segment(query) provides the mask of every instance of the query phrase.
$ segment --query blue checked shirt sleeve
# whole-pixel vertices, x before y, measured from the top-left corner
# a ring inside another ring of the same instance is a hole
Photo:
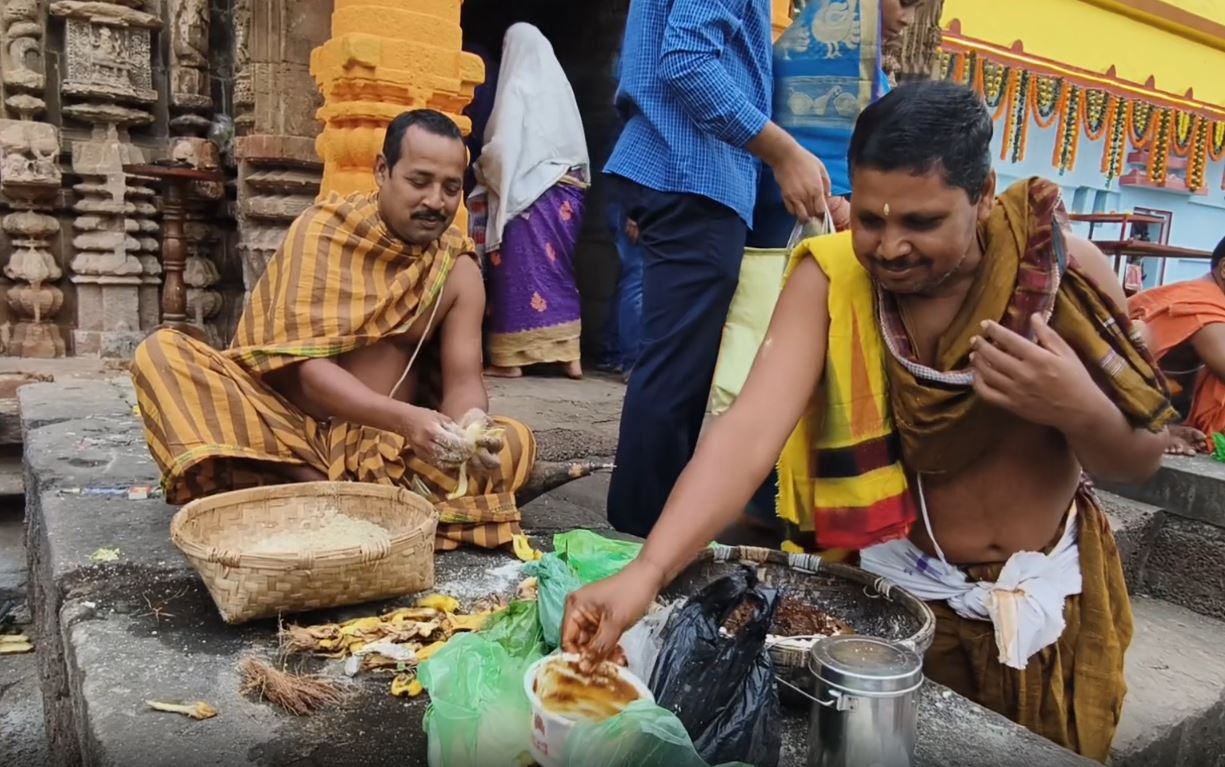
[[[727,42],[741,22],[748,0],[676,0],[667,21],[660,61],[660,77],[696,125],[702,130],[733,146],[744,147],[766,127],[769,118],[750,102],[741,83],[730,76],[720,59]]]

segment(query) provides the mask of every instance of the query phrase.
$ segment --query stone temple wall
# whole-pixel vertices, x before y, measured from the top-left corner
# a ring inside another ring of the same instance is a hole
[[[313,143],[319,128],[314,115],[320,101],[307,69],[311,50],[327,39],[332,0],[0,0],[0,354],[30,357],[74,355],[129,356],[136,343],[161,322],[163,181],[126,172],[125,166],[168,161],[196,169],[222,172],[223,182],[190,182],[183,214],[186,314],[217,345],[229,337],[244,295],[294,216],[314,199],[321,174]]]

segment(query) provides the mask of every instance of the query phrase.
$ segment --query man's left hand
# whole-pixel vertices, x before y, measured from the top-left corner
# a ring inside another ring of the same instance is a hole
[[[470,463],[476,468],[485,471],[496,471],[501,464],[500,453],[503,447],[503,440],[500,436],[500,432],[494,431],[496,424],[492,418],[482,410],[475,408],[468,411],[460,420],[459,426],[467,433],[470,428],[479,424],[479,433],[475,439],[475,449]]]
[[[984,322],[981,335],[972,340],[971,366],[974,373],[974,391],[986,402],[1006,410],[1028,421],[1066,431],[1101,409],[1104,401],[1109,404],[1076,352],[1037,314],[1031,318],[1036,344],[993,321]]]

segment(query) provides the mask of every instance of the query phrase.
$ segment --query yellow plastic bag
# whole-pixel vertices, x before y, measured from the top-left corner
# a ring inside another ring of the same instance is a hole
[[[758,350],[765,337],[776,304],[782,289],[782,279],[788,256],[787,249],[758,249],[750,248],[745,251],[740,272],[739,284],[733,297],[724,329],[707,412],[712,415],[722,415],[739,394],[747,378]]]

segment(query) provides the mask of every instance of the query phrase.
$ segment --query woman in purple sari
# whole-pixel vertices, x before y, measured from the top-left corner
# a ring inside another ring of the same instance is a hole
[[[519,23],[507,30],[493,111],[485,132],[486,141],[476,168],[478,195],[484,191],[487,214],[484,246],[490,314],[490,375],[518,377],[527,366],[560,362],[570,377],[581,378],[580,347],[580,299],[574,273],[574,258],[589,179],[589,162],[582,124],[573,91],[547,39],[532,25]]]

